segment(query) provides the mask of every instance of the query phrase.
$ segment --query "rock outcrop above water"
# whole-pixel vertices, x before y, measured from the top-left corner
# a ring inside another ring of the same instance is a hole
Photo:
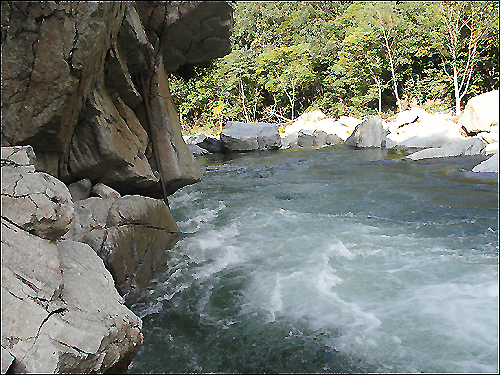
[[[12,2],[2,4],[2,98],[2,146],[32,145],[38,159],[37,168],[69,184],[87,177],[94,184],[102,182],[123,194],[138,194],[163,198],[163,187],[168,195],[183,186],[199,181],[202,176],[199,168],[182,139],[179,120],[170,95],[167,74],[182,64],[206,62],[230,52],[229,37],[232,27],[232,5],[228,2],[79,2]]]
[[[434,148],[428,148],[411,154],[406,157],[412,160],[417,160],[431,158],[449,157],[458,156],[464,156],[479,155],[484,153],[485,148],[485,144],[482,140],[475,138],[470,138],[443,145],[445,146]]]
[[[232,6],[230,2],[2,2],[2,13],[2,371],[19,372],[125,372],[142,343],[141,320],[128,310],[121,296],[146,285],[154,272],[168,257],[168,251],[179,238],[179,233],[168,207],[167,196],[182,187],[202,180],[201,170],[182,138],[180,123],[170,93],[168,75],[181,65],[207,62],[230,52],[229,36],[232,29]]]
[[[499,123],[499,115],[500,111],[499,106],[499,90],[494,90],[474,97],[469,100],[458,123],[462,127],[469,133],[473,133],[490,132],[494,126],[498,127]]]
[[[168,259],[169,253],[181,235],[177,226],[166,204],[161,200],[135,195],[116,198],[108,198],[92,197],[75,203],[75,218],[71,228],[64,238],[88,244],[103,259],[106,266],[113,276],[117,288],[122,296],[146,287],[157,267],[163,265]]]
[[[138,351],[142,342],[142,321],[129,310],[115,288],[113,278],[96,252],[86,244],[60,238],[70,229],[74,216],[74,210],[69,189],[60,181],[44,172],[36,172],[33,165],[20,165],[31,159],[32,151],[30,147],[14,147],[2,149],[2,303],[2,362],[8,358],[10,372],[44,373],[67,372],[101,372],[108,371],[125,372],[129,364]]]

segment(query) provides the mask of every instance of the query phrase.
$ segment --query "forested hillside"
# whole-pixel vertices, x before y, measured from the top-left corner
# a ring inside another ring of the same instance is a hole
[[[232,53],[205,66],[183,65],[172,77],[172,92],[186,134],[200,130],[218,132],[228,118],[247,122],[260,121],[284,123],[309,110],[318,109],[333,117],[348,115],[361,117],[368,114],[380,113],[384,118],[414,105],[433,110],[452,109],[457,115],[471,96],[499,88],[498,2],[474,1],[413,2],[407,1],[375,2],[323,2],[303,1],[299,2],[235,2]]]

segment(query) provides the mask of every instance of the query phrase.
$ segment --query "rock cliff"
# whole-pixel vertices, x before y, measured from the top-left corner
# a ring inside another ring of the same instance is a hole
[[[202,180],[201,171],[182,137],[179,120],[170,93],[168,75],[183,65],[207,62],[230,52],[229,38],[232,28],[232,6],[230,2],[150,2],[2,2],[2,114],[1,134],[2,156],[2,372],[124,372],[142,344],[141,320],[124,305],[123,296],[146,285],[157,267],[167,259],[169,251],[181,235],[169,210],[167,196],[184,186]]]

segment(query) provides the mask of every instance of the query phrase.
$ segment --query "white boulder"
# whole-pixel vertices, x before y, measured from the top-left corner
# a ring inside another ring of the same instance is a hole
[[[359,124],[363,121],[359,119],[354,117],[348,116],[340,116],[338,122],[348,128],[353,129]]]
[[[413,153],[406,157],[412,160],[417,160],[429,158],[450,157],[457,156],[461,156],[476,155],[484,153],[485,143],[481,140],[477,138],[468,138],[466,139],[447,144],[441,147],[437,148],[429,148]]]
[[[469,132],[474,132],[489,131],[492,126],[499,124],[499,90],[494,90],[474,97],[469,100],[458,123],[462,126]]]
[[[479,164],[475,166],[472,170],[474,172],[493,172],[498,174],[499,173],[499,169],[498,152],[494,153],[491,157]]]
[[[74,216],[73,203],[69,190],[63,182],[48,174],[41,172],[34,172],[34,166],[30,165],[21,167],[7,166],[2,167],[1,180],[1,195],[2,215],[12,222],[27,231],[49,240],[56,240],[65,234],[69,229]]]

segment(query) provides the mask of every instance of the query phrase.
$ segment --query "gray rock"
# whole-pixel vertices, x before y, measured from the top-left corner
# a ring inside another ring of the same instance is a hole
[[[303,147],[322,147],[327,145],[331,145],[343,143],[341,138],[334,134],[328,134],[324,131],[316,129],[317,130],[307,130],[303,129],[298,132],[297,137],[297,142],[298,146]]]
[[[2,208],[2,216],[29,232],[50,240],[56,240],[65,234],[69,229],[74,216],[73,203],[68,188],[59,180],[43,172],[33,172],[30,165],[26,167],[2,167],[2,174],[1,200]]]
[[[102,198],[119,198],[122,196],[117,191],[104,184],[100,183],[98,183],[92,188],[92,192]]]
[[[90,195],[92,185],[90,180],[88,179],[83,179],[81,180],[73,183],[68,186],[69,191],[72,197],[73,202],[74,202],[88,198]]]
[[[15,358],[5,349],[2,346],[1,349],[1,373],[4,374],[8,371]]]
[[[121,294],[125,295],[146,286],[157,267],[164,265],[169,256],[168,250],[172,248],[180,238],[180,232],[166,204],[161,200],[139,196],[125,196],[118,199],[105,199],[92,197],[75,204],[75,218],[73,227],[64,238],[79,241],[90,245],[103,260],[115,279],[116,287]]]
[[[328,145],[330,145],[343,144],[344,142],[338,135],[334,134],[327,134],[325,139],[325,143]]]
[[[383,119],[378,115],[372,115],[361,123],[357,125],[352,134],[346,139],[345,144],[350,146],[361,147],[379,147],[383,148],[387,147],[387,131],[383,127]]]
[[[272,149],[277,149],[281,147],[281,139],[278,128],[275,124],[263,123],[246,123],[234,121],[228,121],[220,135],[221,140],[224,144],[225,149],[229,151],[248,151]]]
[[[472,172],[483,172],[481,173],[488,172],[499,173],[499,169],[498,152],[494,154],[486,160],[475,166],[472,170]]]
[[[298,133],[294,132],[291,133],[282,137],[282,144],[281,148],[284,149],[291,148],[295,148],[299,147],[298,142]]]
[[[300,131],[299,129],[297,143],[299,147],[311,147],[317,145],[317,138],[315,135],[313,130],[301,129]]]
[[[222,141],[218,139],[212,138],[214,137],[209,137],[203,134],[200,134],[196,140],[195,144],[201,148],[205,149],[211,153],[219,153],[223,152],[223,150],[224,146]]]
[[[2,220],[2,347],[7,349],[16,359],[10,368],[15,372],[41,373],[74,372],[82,373],[111,371],[124,372],[142,343],[142,321],[123,305],[123,300],[116,291],[111,275],[105,268],[102,261],[89,246],[78,242],[62,241],[56,244],[32,235]]]
[[[16,146],[12,147],[1,147],[1,166],[34,166],[36,161],[35,154],[31,146]]]
[[[209,151],[203,148],[202,148],[195,144],[187,144],[188,149],[189,149],[194,156],[199,156],[204,155],[209,153]]]
[[[481,140],[477,138],[469,138],[444,145],[443,147],[435,148],[430,148],[419,151],[409,155],[406,157],[412,160],[417,160],[429,158],[450,157],[459,156],[476,155],[484,153],[485,148],[486,144]]]

